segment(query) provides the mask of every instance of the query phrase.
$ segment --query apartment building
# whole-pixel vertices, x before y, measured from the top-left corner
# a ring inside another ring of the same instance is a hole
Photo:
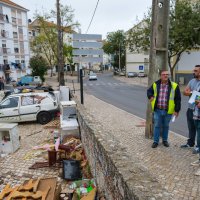
[[[5,67],[8,67],[8,64],[11,69],[12,73],[15,77],[14,79],[16,79],[18,73],[24,70],[28,67],[29,63],[30,56],[29,49],[28,24],[28,20],[27,15],[28,10],[25,8],[9,0],[1,0],[0,3],[0,70],[2,75],[3,70],[5,73]]]

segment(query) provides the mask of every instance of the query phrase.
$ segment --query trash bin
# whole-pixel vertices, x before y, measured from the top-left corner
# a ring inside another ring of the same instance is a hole
[[[80,162],[81,161],[73,160],[63,160],[63,179],[70,180],[77,180],[81,178]]]

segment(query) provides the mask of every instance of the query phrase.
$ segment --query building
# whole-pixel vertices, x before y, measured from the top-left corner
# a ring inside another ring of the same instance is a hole
[[[5,67],[9,65],[12,73],[8,74],[10,70],[7,70],[7,76],[13,77],[13,79],[17,79],[17,77],[20,77],[22,72],[25,72],[29,65],[30,54],[29,53],[29,47],[28,26],[27,9],[9,0],[1,0],[0,3],[0,65],[0,69],[2,76],[5,71]]]
[[[127,46],[126,53],[126,72],[143,72],[148,73],[149,69],[149,51],[145,52],[142,50],[138,51],[138,49],[134,51],[130,51],[128,47]],[[127,32],[128,35],[128,32],[133,30],[133,32],[135,28],[136,32],[138,29],[142,29],[146,26],[145,21],[142,21],[128,31]]]
[[[98,34],[73,34],[72,40],[73,40],[72,44],[73,48],[73,62],[78,65],[78,64],[82,66],[83,68],[96,71],[100,71],[103,64],[103,52],[102,45],[103,47],[102,39],[102,35]]]

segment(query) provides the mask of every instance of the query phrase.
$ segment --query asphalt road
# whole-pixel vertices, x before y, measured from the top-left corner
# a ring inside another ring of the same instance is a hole
[[[87,77],[85,78],[84,83],[84,91],[95,96],[96,97],[121,109],[126,111],[139,117],[145,119],[146,117],[146,110],[147,102],[146,91],[146,87],[134,85],[130,85],[122,82],[113,78],[112,74],[98,74],[98,80],[96,81],[89,81]],[[182,108],[179,116],[174,123],[170,123],[170,130],[186,137],[188,133],[186,117],[187,104],[188,98],[182,95]]]

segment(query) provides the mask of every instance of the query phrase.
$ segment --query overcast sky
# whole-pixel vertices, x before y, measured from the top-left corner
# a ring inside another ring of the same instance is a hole
[[[136,24],[136,17],[140,20],[142,19],[145,13],[147,13],[148,9],[152,4],[152,0],[100,0],[92,23],[88,32],[92,34],[102,34],[104,39],[107,33],[119,30],[123,30],[126,31]],[[75,13],[75,21],[77,20],[81,25],[81,29],[82,33],[85,33],[87,29],[93,14],[97,1],[98,0],[60,0],[61,4],[65,5],[69,5],[75,10],[74,15]],[[28,13],[28,18],[33,18],[33,14],[37,9],[39,13],[46,12],[52,9],[55,9],[56,0],[10,0],[30,10]]]

